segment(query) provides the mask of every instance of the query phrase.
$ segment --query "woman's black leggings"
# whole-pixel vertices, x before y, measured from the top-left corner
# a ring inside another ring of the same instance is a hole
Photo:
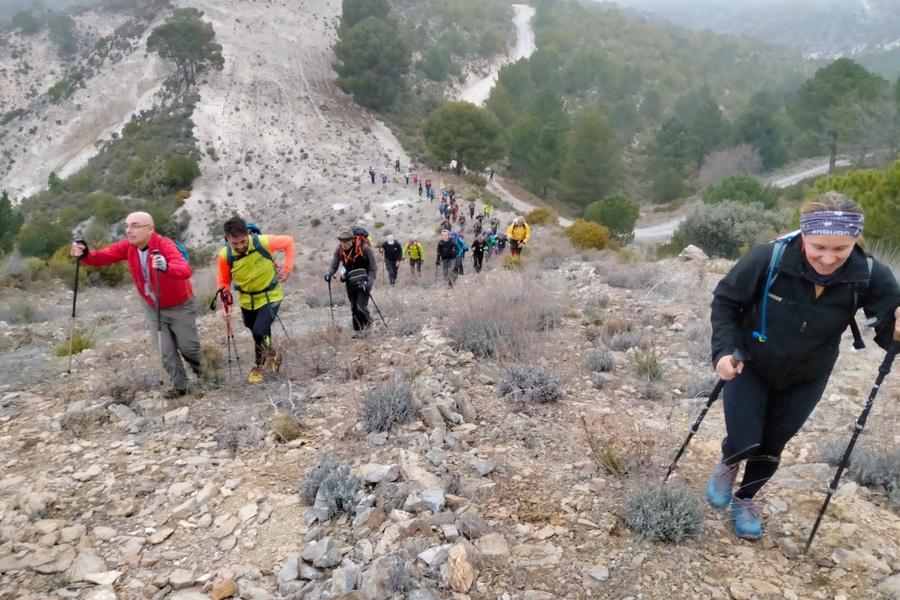
[[[735,496],[746,499],[752,498],[774,474],[778,467],[781,454],[788,441],[799,431],[821,398],[831,373],[784,389],[773,389],[763,382],[746,363],[742,372],[726,384],[723,391],[723,401],[727,435],[722,443],[723,459],[726,465],[733,466],[743,460],[747,461],[742,483]]]

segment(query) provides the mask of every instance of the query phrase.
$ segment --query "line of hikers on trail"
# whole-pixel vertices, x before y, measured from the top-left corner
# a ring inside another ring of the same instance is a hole
[[[877,381],[853,432],[859,435],[881,382],[900,347],[900,287],[889,268],[864,251],[860,243],[865,221],[861,207],[848,197],[831,191],[808,201],[801,210],[800,230],[777,238],[771,243],[754,245],[717,284],[711,302],[711,360],[722,395],[726,434],[706,488],[707,502],[715,508],[730,510],[736,536],[752,541],[762,537],[762,525],[755,497],[778,470],[782,453],[819,403],[838,359],[842,334],[850,328],[856,349],[864,346],[854,315],[862,308],[876,343],[887,351]],[[182,245],[156,233],[152,215],[137,211],[126,216],[125,239],[104,249],[90,249],[82,239],[72,243],[71,254],[82,264],[99,267],[126,260],[145,313],[153,349],[173,386],[163,394],[169,399],[189,393],[186,365],[200,378],[204,372],[196,319],[198,310],[190,279],[193,273]],[[293,272],[295,244],[292,236],[267,235],[237,216],[222,224],[226,243],[217,254],[217,298],[222,299],[224,320],[231,340],[231,288],[237,291],[242,320],[254,341],[254,362],[247,383],[263,382],[266,372],[277,372],[284,358],[272,343],[272,327],[284,296],[282,286]],[[343,227],[337,232],[338,243],[325,276],[330,292],[335,275],[345,284],[355,337],[373,325],[369,306],[377,275],[377,262],[370,235],[361,227]],[[479,233],[469,246],[461,232],[443,229],[436,248],[436,277],[440,267],[449,286],[463,273],[465,252],[471,251],[476,272],[491,253],[494,231]],[[391,235],[380,245],[391,285],[397,281],[400,263],[409,257],[411,274],[420,277],[426,250],[416,237],[403,246]],[[519,254],[530,241],[530,229],[523,217],[516,217],[505,233],[513,252]],[[682,448],[682,452],[718,393],[714,390]],[[840,469],[845,468],[855,436],[844,453]],[[283,265],[275,261],[274,252],[284,252]],[[839,470],[827,498],[836,490]],[[78,287],[73,300],[73,326]],[[821,521],[828,500],[818,514]]]

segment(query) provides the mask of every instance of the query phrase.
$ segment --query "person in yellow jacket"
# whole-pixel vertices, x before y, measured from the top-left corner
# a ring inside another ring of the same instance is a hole
[[[517,216],[514,221],[507,230],[506,235],[510,242],[511,256],[520,255],[523,247],[530,239],[530,229],[523,216]]]
[[[263,379],[263,369],[268,365],[272,372],[277,372],[282,358],[271,345],[271,329],[284,295],[281,284],[288,280],[293,269],[295,244],[292,236],[261,235],[256,227],[247,223],[239,217],[233,217],[224,223],[224,231],[227,244],[218,254],[217,284],[220,290],[234,288],[237,292],[244,325],[251,330],[255,347],[255,360],[248,379],[248,384],[260,383]],[[280,267],[274,262],[273,254],[277,251],[284,251],[284,264]],[[230,321],[230,312],[224,317]]]
[[[403,257],[404,261],[409,256],[410,261],[411,273],[421,277],[421,269],[424,258],[424,249],[417,239],[412,239],[404,248]]]

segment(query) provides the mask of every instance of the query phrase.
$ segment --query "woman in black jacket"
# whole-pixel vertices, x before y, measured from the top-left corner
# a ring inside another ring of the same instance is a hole
[[[712,356],[717,375],[728,382],[722,390],[727,434],[722,443],[722,456],[707,487],[707,500],[715,509],[730,505],[738,538],[760,539],[761,525],[753,498],[776,471],[784,445],[798,432],[821,398],[839,352],[840,338],[852,321],[857,308],[862,308],[875,330],[875,343],[887,349],[900,326],[900,289],[890,269],[868,256],[857,243],[865,222],[861,207],[849,198],[833,191],[808,201],[802,209],[800,234],[785,241],[755,245],[716,286],[712,306]],[[741,462],[747,460],[741,486],[731,495]],[[741,350],[747,362],[733,362],[735,349]]]

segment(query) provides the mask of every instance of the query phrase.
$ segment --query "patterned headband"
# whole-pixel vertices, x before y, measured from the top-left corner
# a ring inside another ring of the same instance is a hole
[[[818,211],[814,212],[801,214],[800,225],[801,232],[806,235],[844,235],[857,237],[862,233],[864,222],[864,216],[859,213],[836,211]]]

